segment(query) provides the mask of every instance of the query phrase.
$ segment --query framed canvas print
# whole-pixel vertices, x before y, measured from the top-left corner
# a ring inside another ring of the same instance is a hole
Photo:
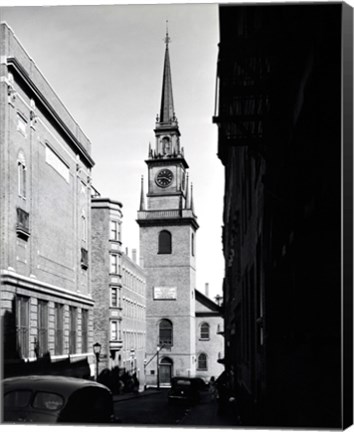
[[[94,5],[0,6],[0,200],[1,422],[13,423],[224,428],[274,428],[343,429],[352,425],[353,409],[353,8],[345,2],[254,3],[222,3]]]

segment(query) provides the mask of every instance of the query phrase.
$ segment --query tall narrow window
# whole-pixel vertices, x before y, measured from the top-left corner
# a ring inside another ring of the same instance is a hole
[[[200,327],[200,339],[209,340],[210,336],[210,328],[208,323],[202,323]]]
[[[75,354],[76,352],[76,341],[77,321],[77,309],[74,307],[70,307],[69,310],[69,353],[71,354]]]
[[[55,306],[54,311],[54,315],[55,337],[55,355],[62,355],[63,353],[63,314],[64,308],[63,304],[56,303]]]
[[[192,233],[191,238],[191,254],[193,257],[195,252],[194,249],[195,238],[194,233]]]
[[[159,233],[158,249],[158,253],[161,254],[171,254],[172,252],[172,237],[170,232],[165,230],[164,230]]]
[[[120,237],[119,224],[117,220],[111,220],[110,223],[110,239],[115,241],[119,241],[120,239]]]
[[[204,353],[200,353],[198,357],[198,362],[197,369],[200,370],[207,370],[207,355]]]
[[[26,198],[26,165],[24,155],[21,151],[18,156],[17,162],[18,182],[18,196],[24,199]]]
[[[17,350],[20,357],[25,358],[29,357],[29,298],[27,297],[18,295],[16,298],[16,334]]]
[[[111,254],[110,257],[110,272],[113,274],[118,274],[118,255],[114,254]]]
[[[111,321],[111,335],[110,339],[113,341],[117,341],[118,339],[118,321]]]
[[[116,287],[111,287],[111,307],[118,307],[118,288]]]
[[[38,300],[38,345],[39,355],[42,356],[48,351],[48,301]]]
[[[86,216],[84,211],[82,211],[81,218],[81,267],[86,270],[88,267],[88,255],[87,236],[87,221]]]
[[[166,319],[164,319],[160,321],[159,328],[159,344],[162,345],[169,346],[173,345],[173,327],[172,322]]]
[[[88,351],[88,310],[84,309],[82,309],[81,331],[82,345],[82,353],[87,353]]]

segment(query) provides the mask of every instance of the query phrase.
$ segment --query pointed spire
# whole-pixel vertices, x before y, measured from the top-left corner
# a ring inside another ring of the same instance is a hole
[[[190,208],[193,214],[194,214],[194,209],[193,194],[193,185],[191,182],[191,193],[190,204]]]
[[[171,40],[168,33],[168,20],[166,20],[166,36],[164,40],[165,44],[166,42],[166,46],[168,49],[168,44]]]
[[[168,26],[167,28],[168,21],[166,21],[166,36],[164,40],[166,45],[165,54],[164,64],[163,79],[162,92],[160,114],[159,119],[160,123],[169,123],[176,120],[174,110],[172,87],[171,72],[169,54],[168,45],[171,40],[168,33]]]
[[[144,189],[144,177],[142,174],[141,179],[141,189],[140,206],[140,211],[141,211],[145,210],[145,206]]]
[[[188,209],[189,193],[189,176],[187,172],[186,181],[186,192],[185,205],[185,209]]]

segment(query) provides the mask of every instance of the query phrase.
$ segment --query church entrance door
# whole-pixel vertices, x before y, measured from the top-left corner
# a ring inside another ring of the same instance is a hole
[[[169,357],[165,357],[161,360],[160,365],[160,380],[161,384],[170,384],[172,375],[173,363],[173,362]]]

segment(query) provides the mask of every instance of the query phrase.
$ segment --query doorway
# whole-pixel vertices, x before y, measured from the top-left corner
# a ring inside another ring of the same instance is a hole
[[[160,362],[159,368],[160,376],[160,380],[161,384],[170,384],[172,375],[173,367],[173,361],[168,357],[164,357]]]

